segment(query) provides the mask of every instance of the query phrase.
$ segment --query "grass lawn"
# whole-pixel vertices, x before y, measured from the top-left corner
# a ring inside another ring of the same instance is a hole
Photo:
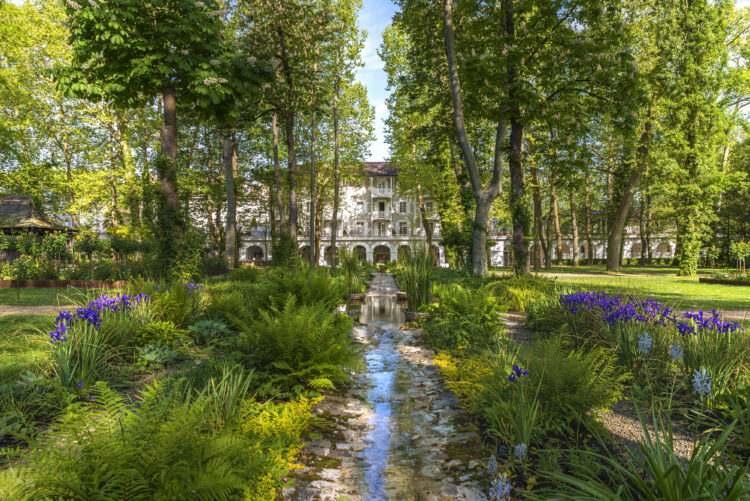
[[[87,289],[65,288],[25,288],[21,289],[0,289],[0,305],[30,306],[43,305],[66,305],[86,302],[100,295],[105,294],[112,295],[120,293],[120,289]]]
[[[595,290],[616,293],[633,294],[639,296],[646,296],[656,299],[677,309],[697,309],[710,310],[714,308],[722,310],[750,310],[750,288],[724,285],[699,283],[696,277],[680,277],[673,275],[635,276],[611,276],[603,275],[590,277],[572,276],[567,277],[563,276],[557,278],[558,282],[577,290]]]
[[[553,265],[548,273],[557,274],[595,274],[608,275],[629,274],[677,275],[678,267],[669,265],[652,265],[640,266],[636,265],[628,266],[621,266],[619,273],[611,274],[606,271],[606,265],[602,264],[600,265],[582,265],[577,267],[569,266],[561,266]],[[700,268],[697,273],[711,275],[724,270],[722,269]],[[512,269],[507,267],[492,267],[493,271],[504,272],[512,272]],[[544,269],[541,273],[547,273]]]
[[[49,358],[50,346],[48,332],[53,325],[56,316],[48,315],[10,315],[0,317],[0,378],[0,384],[14,382],[20,374],[27,370],[39,373],[49,367]]]

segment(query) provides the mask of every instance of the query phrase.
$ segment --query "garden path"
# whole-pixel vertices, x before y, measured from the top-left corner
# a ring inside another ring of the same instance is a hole
[[[55,305],[37,305],[33,306],[15,305],[0,305],[0,317],[11,315],[55,315],[61,311],[66,310],[74,310],[76,307],[72,305],[63,306]]]
[[[400,329],[404,314],[396,299],[397,286],[391,274],[375,274],[362,309],[361,324],[354,327],[353,336],[362,346],[367,369],[354,375],[354,384],[343,394],[328,395],[314,410],[331,424],[328,430],[307,443],[300,459],[304,466],[295,472],[295,485],[282,491],[283,499],[310,500],[484,500],[487,482],[484,466],[489,454],[470,422],[469,416],[459,408],[457,398],[445,387],[437,368],[433,363],[434,353],[423,346],[421,330]]]

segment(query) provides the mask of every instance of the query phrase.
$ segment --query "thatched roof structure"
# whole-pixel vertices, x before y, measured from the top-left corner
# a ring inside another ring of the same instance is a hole
[[[42,233],[58,231],[73,232],[78,232],[75,229],[64,226],[53,221],[43,214],[39,209],[34,206],[32,198],[27,196],[4,196],[0,202],[0,230],[7,233],[20,230],[32,231]]]

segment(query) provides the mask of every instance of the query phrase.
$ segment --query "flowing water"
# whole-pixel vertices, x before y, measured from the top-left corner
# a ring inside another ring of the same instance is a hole
[[[283,490],[285,499],[421,500],[486,499],[483,466],[488,454],[470,425],[467,415],[459,409],[455,396],[444,387],[437,369],[432,362],[434,354],[422,346],[421,331],[401,328],[404,310],[396,299],[397,286],[390,274],[376,274],[361,310],[360,324],[354,328],[353,337],[364,345],[363,354],[367,369],[354,377],[355,384],[345,394],[329,395],[315,410],[334,423],[330,435],[309,441],[305,451],[305,466],[296,476],[296,486]]]

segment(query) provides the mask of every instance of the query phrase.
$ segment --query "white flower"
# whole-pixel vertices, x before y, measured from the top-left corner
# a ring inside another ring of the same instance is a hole
[[[94,8],[98,8],[99,7],[97,3],[93,0],[88,0],[89,5]]]
[[[179,52],[183,55],[189,55],[189,51],[185,49],[183,49]]]
[[[216,59],[211,59],[210,62],[210,64],[215,66],[220,64],[220,61]]]
[[[224,84],[228,82],[228,80],[224,78],[220,78],[216,81],[218,81],[218,83]]]
[[[205,3],[201,1],[196,1],[194,4],[196,7],[203,8],[205,7]]]
[[[66,0],[67,4],[72,8],[77,11],[81,9],[82,8],[81,5],[72,0]]]
[[[256,61],[256,57],[252,56],[248,59],[249,64],[254,65]]]

